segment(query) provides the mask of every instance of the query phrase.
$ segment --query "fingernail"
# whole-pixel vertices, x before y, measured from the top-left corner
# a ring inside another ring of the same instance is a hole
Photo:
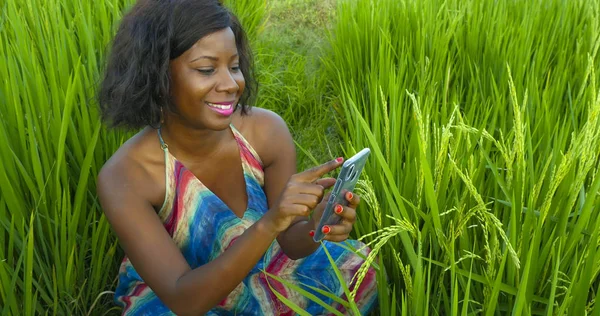
[[[322,231],[324,234],[328,234],[330,231],[331,230],[329,226],[325,225],[327,226],[323,226]]]
[[[338,204],[339,205],[336,205],[335,209],[335,213],[339,214],[343,211],[343,207],[342,206]]]
[[[342,157],[338,157],[337,159],[336,157],[336,161],[339,163],[343,161],[345,159]]]
[[[354,195],[350,192],[347,192],[346,195],[347,200],[352,200],[353,196]]]
[[[313,237],[314,237],[315,233],[314,229],[313,231],[312,229],[309,233],[310,236]]]

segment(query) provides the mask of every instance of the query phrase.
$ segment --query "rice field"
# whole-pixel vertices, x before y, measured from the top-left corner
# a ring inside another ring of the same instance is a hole
[[[600,2],[582,0],[500,1],[450,0],[280,0],[231,0],[226,2],[240,17],[251,37],[260,84],[257,105],[275,110],[288,122],[297,143],[300,169],[341,154],[349,156],[367,146],[372,152],[357,191],[363,197],[353,237],[367,242],[373,250],[367,261],[378,270],[379,306],[375,315],[600,315],[595,303],[598,298],[600,262],[600,97],[599,90]],[[0,0],[0,109],[0,310],[2,315],[111,315],[120,313],[111,303],[118,265],[123,255],[98,204],[95,186],[97,171],[129,134],[105,129],[99,120],[95,94],[107,48],[118,21],[132,0],[79,1],[43,0]]]

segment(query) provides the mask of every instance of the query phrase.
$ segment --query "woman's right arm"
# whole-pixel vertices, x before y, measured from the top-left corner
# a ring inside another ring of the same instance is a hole
[[[98,194],[105,214],[126,254],[140,276],[168,308],[178,315],[191,315],[204,314],[218,304],[241,283],[272,243],[280,232],[286,229],[294,217],[305,215],[311,208],[315,196],[322,196],[324,188],[312,182],[340,165],[333,161],[293,176],[275,207],[271,209],[258,221],[248,229],[222,254],[213,261],[192,270],[179,249],[167,232],[151,204],[145,185],[152,182],[147,172],[142,168],[133,163],[126,167],[122,164],[113,164],[102,169],[98,177]]]

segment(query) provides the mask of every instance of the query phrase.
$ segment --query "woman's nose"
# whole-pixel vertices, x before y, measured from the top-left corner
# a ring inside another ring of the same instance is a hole
[[[235,93],[239,90],[239,86],[236,80],[236,74],[232,74],[232,72],[228,70],[228,71],[221,72],[217,86],[217,91],[220,92]]]

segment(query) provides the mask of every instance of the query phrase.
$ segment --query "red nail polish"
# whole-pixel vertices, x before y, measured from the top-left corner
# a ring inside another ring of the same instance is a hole
[[[313,237],[314,237],[315,233],[314,229],[313,231],[312,229],[309,233],[310,236]]]
[[[351,192],[347,192],[346,196],[348,200],[351,200],[353,198],[353,194]]]
[[[326,227],[325,225],[322,229],[322,232],[325,234],[327,234],[331,231],[330,227],[326,225]]]
[[[335,209],[335,213],[339,214],[343,211],[343,207],[342,206],[338,204],[339,205],[336,205]]]
[[[336,160],[338,163],[343,161],[345,159],[343,157],[339,157],[337,158],[336,159]]]

